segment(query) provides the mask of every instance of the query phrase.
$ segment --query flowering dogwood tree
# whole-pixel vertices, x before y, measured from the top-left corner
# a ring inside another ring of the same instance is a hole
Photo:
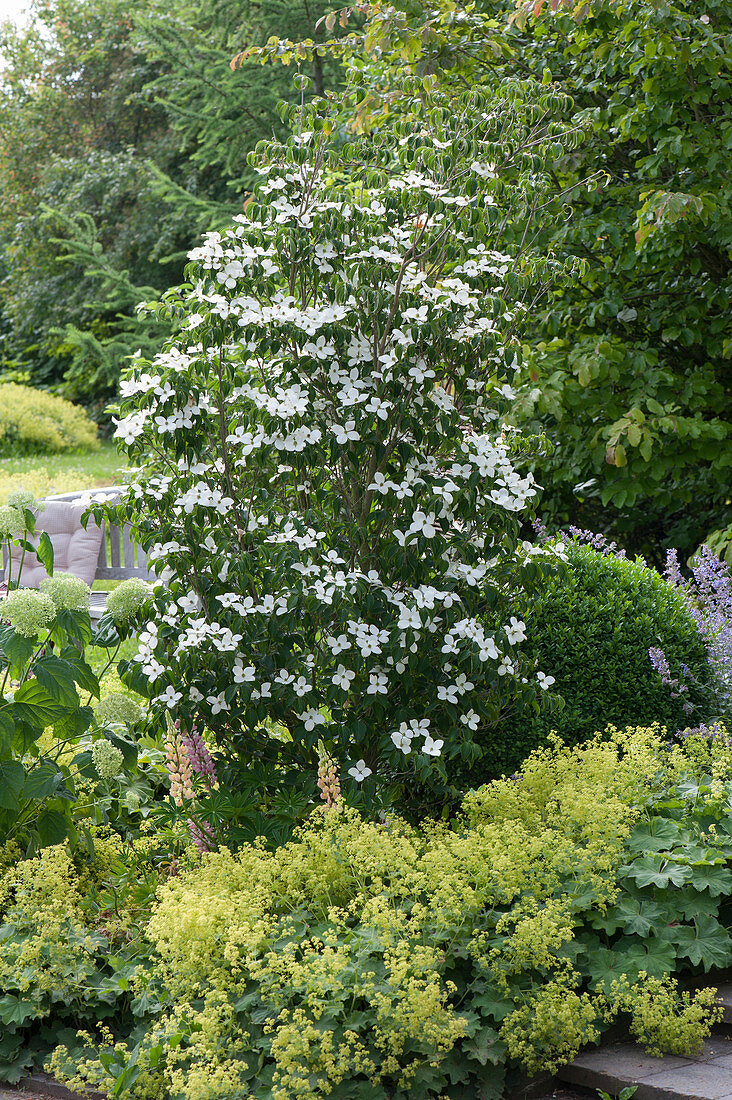
[[[544,108],[531,113],[514,88],[500,104],[468,96],[458,113],[454,104],[425,108],[422,126],[395,123],[391,133],[335,151],[327,109],[297,114],[298,133],[288,143],[261,146],[255,155],[262,186],[229,230],[211,234],[191,254],[190,283],[174,305],[181,317],[180,336],[151,363],[138,360],[123,387],[123,414],[115,433],[143,470],[122,506],[160,575],[157,616],[141,631],[135,683],[147,680],[154,707],[209,727],[250,770],[288,761],[315,788],[319,741],[339,766],[345,798],[375,806],[470,761],[505,707],[540,696],[551,680],[519,656],[525,629],[512,600],[541,566],[519,539],[519,523],[537,490],[513,465],[517,444],[500,433],[500,408],[513,396],[507,382],[519,354],[517,326],[549,270],[498,250],[508,191],[539,188],[541,156],[563,136]]]

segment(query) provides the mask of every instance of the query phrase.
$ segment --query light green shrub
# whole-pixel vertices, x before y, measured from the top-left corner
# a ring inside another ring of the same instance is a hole
[[[658,727],[617,732],[575,749],[555,744],[526,761],[521,780],[496,782],[469,796],[461,823],[412,826],[396,818],[373,825],[344,807],[316,812],[293,841],[272,852],[257,844],[212,854],[158,889],[158,903],[147,928],[152,956],[135,978],[134,1012],[147,1020],[130,1038],[119,1029],[102,1048],[86,1040],[77,1080],[112,1089],[112,1078],[128,1083],[121,1095],[168,1100],[294,1100],[329,1096],[336,1100],[425,1100],[462,1095],[499,1096],[515,1070],[554,1070],[621,1014],[628,1028],[654,1050],[697,1051],[716,1013],[709,992],[692,998],[679,994],[673,974],[692,967],[722,966],[732,960],[732,941],[724,925],[724,899],[732,893],[732,810],[732,749],[725,734],[693,735],[672,747]],[[59,1047],[52,1064],[60,1072],[69,1067],[69,1051]]]
[[[0,456],[42,454],[96,450],[99,446],[96,426],[82,409],[63,399],[33,388],[12,383],[0,384]]]

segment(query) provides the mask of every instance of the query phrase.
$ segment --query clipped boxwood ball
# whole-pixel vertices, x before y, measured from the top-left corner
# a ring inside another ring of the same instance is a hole
[[[567,547],[567,566],[546,577],[523,612],[528,637],[522,648],[536,658],[540,669],[556,678],[552,691],[562,694],[565,706],[556,713],[537,715],[528,710],[507,718],[485,738],[483,757],[470,773],[473,786],[493,777],[518,771],[529,752],[545,744],[553,729],[570,745],[580,743],[611,724],[620,728],[630,725],[647,725],[658,720],[672,732],[706,718],[699,689],[688,676],[689,700],[697,706],[691,717],[683,712],[682,699],[675,699],[652,668],[648,656],[649,646],[661,647],[668,658],[673,675],[678,676],[684,663],[700,683],[707,683],[710,675],[704,647],[682,596],[655,571],[640,562],[604,555],[586,545],[570,543]]]

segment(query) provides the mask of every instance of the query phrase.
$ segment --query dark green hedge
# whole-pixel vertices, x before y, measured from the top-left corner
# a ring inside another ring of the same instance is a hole
[[[568,565],[545,580],[523,612],[528,631],[524,648],[536,657],[540,669],[556,678],[553,690],[561,694],[566,706],[556,714],[538,716],[528,711],[506,719],[486,740],[483,757],[469,777],[474,785],[500,774],[512,774],[530,752],[547,741],[548,734],[554,729],[570,744],[578,744],[610,724],[620,727],[657,721],[674,731],[705,719],[700,690],[690,685],[689,700],[698,707],[690,718],[650,666],[648,647],[657,646],[665,651],[674,676],[684,663],[701,683],[708,682],[709,672],[704,646],[682,597],[655,571],[640,563],[602,554],[585,545],[568,544]]]

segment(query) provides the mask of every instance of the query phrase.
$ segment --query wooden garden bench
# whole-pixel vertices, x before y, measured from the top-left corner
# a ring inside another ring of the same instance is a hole
[[[147,581],[154,581],[154,575],[148,568],[146,555],[140,546],[133,541],[130,527],[127,523],[121,528],[103,521],[101,525],[101,540],[93,576],[87,560],[83,577],[87,582],[100,581],[123,580],[138,576]],[[57,494],[44,498],[43,503],[48,506],[55,502],[73,504],[77,501],[91,497],[96,501],[103,498],[111,502],[118,500],[124,489],[118,485],[92,490],[79,490],[69,493]],[[93,622],[97,622],[104,612],[108,591],[95,589],[91,594],[91,616]],[[39,533],[44,530],[44,511],[37,515],[36,529]],[[81,516],[84,510],[79,506],[78,519],[78,530],[82,533]],[[75,572],[74,566],[61,564],[59,568],[69,572]],[[28,585],[35,587],[40,581],[31,578]],[[5,548],[3,566],[7,568]],[[24,567],[21,584],[26,572]]]
[[[102,522],[102,538],[94,577],[95,581],[123,580],[138,577],[150,582],[155,580],[154,574],[148,569],[146,555],[142,548],[132,540],[130,524],[125,524],[121,529],[117,525]],[[102,590],[93,590],[91,594],[91,617],[93,622],[98,621],[105,609],[108,591]],[[124,490],[119,485],[92,490],[91,495],[96,498],[103,495],[111,502],[118,500]],[[89,495],[89,489],[65,494],[57,494],[45,499],[72,502]],[[38,529],[42,531],[42,513],[39,518]]]

